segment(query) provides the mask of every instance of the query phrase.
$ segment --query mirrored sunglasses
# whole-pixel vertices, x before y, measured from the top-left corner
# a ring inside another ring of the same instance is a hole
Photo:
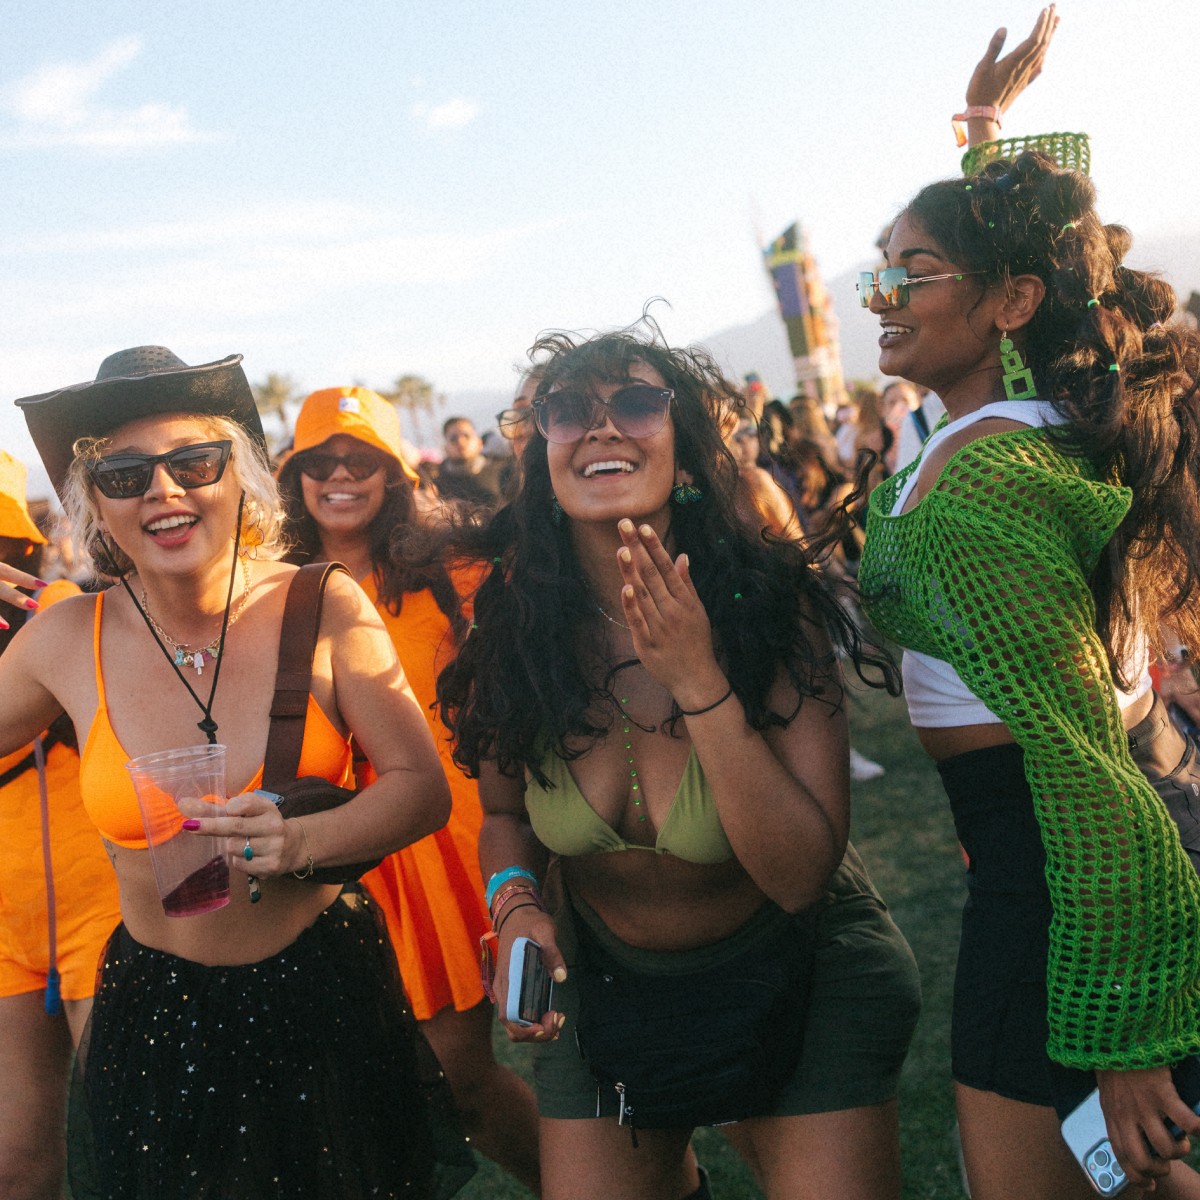
[[[563,388],[534,401],[533,408],[538,429],[549,442],[568,443],[580,440],[588,431],[601,427],[608,419],[623,436],[638,439],[652,436],[663,428],[674,393],[671,389],[657,387],[647,384],[633,384],[618,389],[606,400],[601,400],[588,392],[573,388]]]
[[[88,474],[100,493],[111,499],[140,498],[149,489],[156,466],[161,463],[177,485],[188,490],[216,484],[221,478],[231,452],[232,441],[223,440],[184,446],[160,455],[121,453],[103,457],[88,466]]]
[[[327,481],[340,466],[344,467],[352,480],[361,482],[369,478],[379,471],[384,465],[379,456],[365,451],[354,451],[341,456],[315,451],[304,451],[294,457],[299,471],[318,482]]]
[[[909,289],[916,285],[951,279],[959,281],[966,277],[986,273],[980,270],[923,276],[910,277],[906,267],[890,267],[874,272],[860,272],[857,287],[861,307],[868,307],[875,293],[879,292],[885,305],[890,308],[903,308],[909,303]]]
[[[532,408],[526,407],[518,409],[514,408],[505,409],[495,416],[500,434],[510,441],[517,437],[522,428],[532,421],[534,414]]]

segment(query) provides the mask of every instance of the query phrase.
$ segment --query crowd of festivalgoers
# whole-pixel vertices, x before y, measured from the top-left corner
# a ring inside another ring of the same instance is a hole
[[[921,1007],[918,965],[849,839],[850,780],[881,772],[850,748],[845,675],[904,694],[918,743],[937,764],[968,865],[950,1043],[964,1175],[974,1199],[1112,1194],[1125,1181],[1167,1197],[1200,1197],[1200,1177],[1181,1161],[1200,1128],[1188,1065],[1200,1052],[1200,766],[1196,744],[1167,715],[1200,715],[1186,648],[1200,644],[1200,343],[1163,281],[1123,265],[1129,233],[1099,220],[1078,135],[1001,141],[998,120],[1040,70],[1058,20],[1052,5],[1008,56],[999,30],[967,85],[965,174],[923,188],[888,229],[858,299],[878,324],[883,389],[858,385],[828,407],[731,380],[704,349],[670,347],[651,318],[596,336],[542,333],[494,430],[450,416],[440,462],[413,461],[393,405],[363,386],[326,386],[303,400],[287,450],[271,459],[240,354],[192,365],[161,345],[114,352],[89,380],[17,400],[64,512],[59,525],[27,498],[23,464],[0,455],[0,1142],[0,1196],[76,1198],[450,1197],[475,1171],[472,1147],[548,1200],[705,1200],[714,1190],[690,1143],[695,1127],[719,1124],[769,1200],[898,1200],[901,1190],[899,1078]],[[125,765],[188,749],[224,760],[227,795],[178,798],[169,827],[156,823]],[[533,1088],[496,1059],[495,1020],[533,1052]],[[207,853],[214,858],[169,891],[160,872],[169,846]]]

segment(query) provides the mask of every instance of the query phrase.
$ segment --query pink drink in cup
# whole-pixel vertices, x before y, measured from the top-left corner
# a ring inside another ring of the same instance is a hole
[[[224,839],[182,830],[183,820],[219,815],[227,800],[225,782],[225,745],[206,745],[181,748],[140,756],[126,764],[137,794],[159,895],[166,915],[184,917],[212,911],[229,904],[229,870],[223,847]]]

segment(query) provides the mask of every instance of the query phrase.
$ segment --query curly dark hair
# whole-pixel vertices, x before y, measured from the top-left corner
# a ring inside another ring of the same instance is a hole
[[[415,523],[417,519],[413,485],[396,464],[389,461],[384,503],[367,529],[379,603],[395,616],[400,614],[405,594],[430,590],[439,608],[448,619],[454,637],[461,640],[468,628],[458,593],[445,566],[437,559],[411,564],[399,553],[393,553],[393,543],[397,535]],[[305,507],[296,454],[279,471],[278,485],[285,512],[284,536],[293,547],[285,560],[298,565],[319,560],[321,543],[318,524]]]
[[[935,238],[955,266],[982,272],[985,283],[1006,283],[1019,274],[1034,274],[1045,283],[1045,296],[1026,328],[1026,359],[1042,397],[1049,399],[1066,424],[1048,431],[1067,451],[1083,456],[1108,478],[1118,479],[1133,492],[1132,504],[1089,582],[1096,603],[1098,628],[1116,680],[1124,682],[1121,664],[1139,634],[1157,644],[1160,621],[1172,623],[1185,645],[1200,648],[1200,609],[1195,600],[1200,561],[1200,408],[1197,395],[1200,344],[1195,333],[1171,321],[1177,302],[1173,289],[1158,276],[1121,265],[1133,239],[1125,227],[1103,224],[1095,211],[1095,189],[1085,174],[1061,169],[1047,156],[1028,151],[1013,161],[993,161],[974,177],[938,182],[920,191],[906,210]]]
[[[794,543],[765,540],[744,524],[735,507],[738,470],[721,437],[721,417],[742,407],[740,393],[703,349],[670,349],[653,321],[646,317],[629,329],[585,338],[562,331],[541,336],[529,353],[541,373],[538,397],[566,382],[622,382],[636,363],[654,368],[676,395],[672,407],[677,461],[704,494],[701,502],[673,507],[670,532],[676,551],[689,554],[691,576],[708,613],[723,666],[753,728],[786,726],[798,712],[777,713],[768,706],[769,691],[782,674],[802,699],[826,692],[835,668],[833,656],[815,649],[812,633],[827,629],[836,647],[850,654],[860,674],[894,687],[894,669],[885,655],[864,647],[852,622],[833,598],[810,554]],[[539,763],[548,748],[569,761],[608,733],[615,713],[611,688],[621,665],[606,661],[602,624],[572,544],[569,521],[555,519],[545,439],[538,435],[524,451],[522,486],[512,501],[494,514],[460,522],[451,535],[458,555],[491,565],[475,597],[474,630],[438,681],[441,716],[455,734],[455,760],[473,777],[488,760],[509,776],[527,768],[543,781]],[[674,704],[665,728],[675,734],[681,714]]]

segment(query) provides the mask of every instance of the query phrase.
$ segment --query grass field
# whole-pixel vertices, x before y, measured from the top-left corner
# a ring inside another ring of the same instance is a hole
[[[900,1102],[904,1200],[962,1200],[953,1129],[954,1119],[949,1071],[949,1003],[957,941],[957,925],[963,897],[962,860],[953,831],[946,800],[935,770],[918,746],[907,721],[903,702],[876,692],[859,692],[852,695],[851,726],[855,747],[887,768],[883,778],[854,786],[853,837],[895,919],[908,938],[920,966],[924,991],[923,1012],[903,1075]],[[695,1141],[698,1156],[712,1174],[715,1200],[758,1200],[762,1197],[745,1168],[717,1131],[698,1130]],[[526,1200],[531,1194],[484,1160],[477,1175],[460,1194],[461,1200]],[[496,1049],[503,1060],[528,1077],[528,1053],[499,1035]]]

